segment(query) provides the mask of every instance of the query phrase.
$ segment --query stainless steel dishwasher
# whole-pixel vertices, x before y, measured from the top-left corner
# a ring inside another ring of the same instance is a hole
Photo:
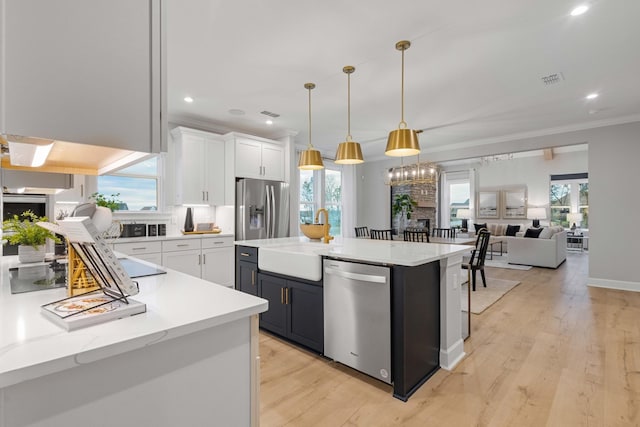
[[[390,268],[386,267],[325,259],[323,264],[324,270],[323,295],[324,301],[324,344],[325,356],[390,384],[392,380],[391,375],[391,316],[390,293]]]

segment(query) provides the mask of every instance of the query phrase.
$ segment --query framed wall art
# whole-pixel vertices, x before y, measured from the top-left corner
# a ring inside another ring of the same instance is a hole
[[[477,218],[498,219],[500,214],[499,207],[499,203],[500,199],[499,197],[500,191],[479,191],[478,194],[477,200],[478,205],[477,210]]]
[[[522,188],[507,189],[502,191],[503,196],[503,200],[502,207],[503,205],[502,218],[505,219],[526,219],[527,217],[526,207],[527,197],[526,188],[522,187]]]

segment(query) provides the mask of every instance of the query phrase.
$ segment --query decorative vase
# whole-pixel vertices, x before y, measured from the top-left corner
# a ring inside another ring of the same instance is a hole
[[[186,216],[184,226],[184,231],[187,232],[193,232],[194,230],[193,216],[192,212],[192,208],[188,207],[186,212]]]
[[[46,249],[45,245],[41,245],[36,248],[26,245],[18,245],[18,259],[20,263],[28,263],[43,262],[45,258],[46,253]]]

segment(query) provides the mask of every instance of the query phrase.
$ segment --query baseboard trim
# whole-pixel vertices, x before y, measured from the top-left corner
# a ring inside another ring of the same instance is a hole
[[[461,339],[447,349],[440,349],[440,367],[444,369],[449,371],[453,370],[460,361],[464,358],[466,354],[464,351],[464,341]]]
[[[588,280],[587,286],[619,290],[627,291],[640,292],[640,283],[638,282],[619,281],[615,280],[593,278],[589,277]]]

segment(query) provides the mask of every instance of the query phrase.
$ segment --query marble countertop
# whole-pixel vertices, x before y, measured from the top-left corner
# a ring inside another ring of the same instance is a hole
[[[66,288],[61,288],[18,294],[11,294],[8,268],[18,265],[17,256],[5,256],[0,259],[1,274],[0,279],[0,388],[101,359],[124,353],[163,341],[189,334],[266,311],[269,305],[266,300],[172,270],[168,270],[167,274],[133,279],[139,283],[140,293],[131,298],[147,304],[147,312],[137,315],[67,332],[44,317],[40,312],[40,306],[66,297]]]
[[[301,250],[312,251],[318,255],[349,260],[392,265],[415,266],[435,261],[469,252],[470,246],[464,245],[376,240],[365,238],[343,238],[337,237],[328,244],[317,241],[313,241],[303,236],[296,237],[237,241],[234,244],[253,247],[278,249],[284,253],[289,252],[294,253]]]

